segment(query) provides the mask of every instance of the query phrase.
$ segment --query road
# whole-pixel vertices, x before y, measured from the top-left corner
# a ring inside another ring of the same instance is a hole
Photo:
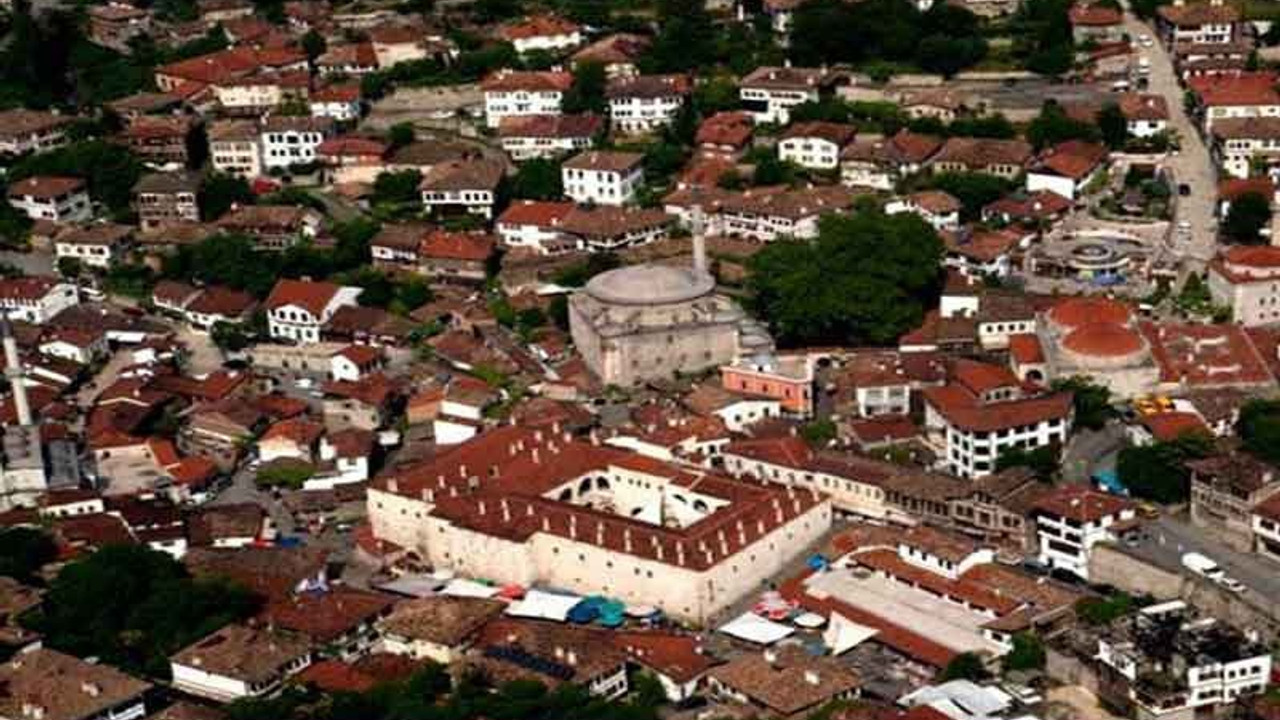
[[[1205,143],[1191,118],[1187,115],[1182,101],[1183,89],[1179,83],[1168,50],[1157,41],[1150,47],[1139,47],[1139,53],[1150,60],[1149,92],[1165,98],[1170,111],[1170,123],[1180,140],[1181,147],[1179,153],[1168,158],[1168,165],[1173,170],[1176,182],[1190,185],[1191,195],[1177,198],[1176,222],[1190,222],[1192,235],[1190,242],[1181,242],[1174,249],[1175,253],[1200,262],[1207,262],[1216,252],[1218,228],[1214,209],[1217,193],[1217,173]],[[1150,26],[1137,18],[1126,7],[1125,30],[1132,38],[1143,34],[1153,38],[1159,37]]]
[[[1185,518],[1162,515],[1159,519],[1148,524],[1144,539],[1136,545],[1128,545],[1127,550],[1145,561],[1168,570],[1182,570],[1181,557],[1186,552],[1198,552],[1215,560],[1227,573],[1247,586],[1255,599],[1269,604],[1280,595],[1280,565],[1253,554],[1236,552],[1214,537],[1210,531],[1194,526]]]

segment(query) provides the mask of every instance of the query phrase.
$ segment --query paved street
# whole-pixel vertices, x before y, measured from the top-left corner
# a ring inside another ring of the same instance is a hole
[[[1138,47],[1139,54],[1150,60],[1149,92],[1165,98],[1169,107],[1171,124],[1180,139],[1181,151],[1168,159],[1177,183],[1187,183],[1191,189],[1191,196],[1177,198],[1177,222],[1191,222],[1192,236],[1190,243],[1183,243],[1174,248],[1175,252],[1203,262],[1211,259],[1216,250],[1217,222],[1213,211],[1216,197],[1217,174],[1204,141],[1185,112],[1182,100],[1184,92],[1177,79],[1170,56],[1164,46],[1158,40],[1150,47]],[[1125,29],[1134,38],[1144,34],[1153,38],[1158,37],[1153,29],[1126,10]]]
[[[1231,576],[1239,580],[1249,588],[1255,601],[1271,602],[1280,596],[1280,565],[1255,555],[1236,552],[1211,536],[1210,532],[1194,526],[1185,518],[1164,516],[1147,525],[1147,536],[1136,546],[1127,546],[1128,550],[1140,558],[1159,567],[1171,570],[1182,570],[1181,557],[1186,552],[1198,552],[1212,558]]]

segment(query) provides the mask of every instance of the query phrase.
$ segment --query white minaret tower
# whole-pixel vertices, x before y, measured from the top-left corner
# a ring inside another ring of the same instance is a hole
[[[691,222],[693,262],[693,270],[696,277],[704,277],[709,275],[706,258],[705,235],[705,216],[701,206],[693,206],[691,213]]]
[[[19,356],[16,340],[13,335],[7,316],[0,314],[0,335],[3,339],[3,347],[6,361],[5,376],[9,381],[11,390],[13,394],[18,424],[24,427],[33,425],[32,415],[24,379],[24,373]]]

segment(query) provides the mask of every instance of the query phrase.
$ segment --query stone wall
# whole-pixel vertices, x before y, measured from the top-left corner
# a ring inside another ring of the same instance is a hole
[[[1180,573],[1167,571],[1145,562],[1113,546],[1099,544],[1094,547],[1090,557],[1089,567],[1090,579],[1093,583],[1109,585],[1133,594],[1148,594],[1160,600],[1169,600],[1181,597],[1183,578]]]

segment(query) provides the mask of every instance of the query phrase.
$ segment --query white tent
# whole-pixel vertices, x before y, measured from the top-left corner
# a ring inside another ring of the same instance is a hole
[[[508,606],[506,614],[517,617],[552,620],[564,623],[570,610],[583,599],[579,596],[555,594],[537,590],[531,588],[522,599]]]
[[[878,633],[877,629],[856,623],[838,613],[832,612],[829,624],[823,635],[824,642],[834,655],[839,655],[866,641]]]
[[[926,705],[954,720],[986,720],[1003,715],[1012,704],[1012,697],[995,686],[981,686],[969,680],[953,680],[937,685],[925,686],[899,698],[898,703],[907,707]]]
[[[471,580],[460,578],[453,578],[441,589],[440,594],[450,596],[472,598],[490,598],[498,594],[499,588]]]
[[[748,611],[719,628],[719,632],[751,642],[763,645],[769,645],[790,635],[795,631],[792,627],[771,621]]]

